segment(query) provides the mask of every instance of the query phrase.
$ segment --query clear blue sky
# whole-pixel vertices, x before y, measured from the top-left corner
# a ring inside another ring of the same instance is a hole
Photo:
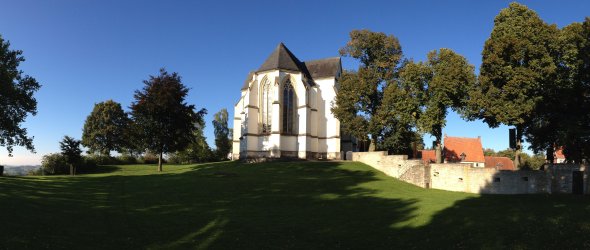
[[[233,116],[233,106],[239,97],[241,84],[249,71],[258,68],[279,42],[283,42],[301,61],[335,56],[348,39],[348,33],[354,29],[368,29],[394,35],[399,38],[406,57],[423,61],[428,51],[444,47],[450,48],[463,55],[478,69],[481,62],[481,50],[493,26],[493,20],[500,10],[508,5],[509,1],[306,1],[63,1],[41,1],[19,0],[2,2],[0,20],[0,34],[12,44],[11,48],[23,50],[27,60],[20,68],[44,85],[36,95],[39,107],[37,116],[29,117],[24,125],[35,138],[36,155],[17,147],[12,158],[8,158],[5,148],[0,149],[0,164],[38,164],[44,154],[59,151],[58,143],[65,134],[81,139],[83,122],[96,103],[110,99],[120,102],[127,109],[131,102],[134,90],[142,88],[142,80],[157,73],[160,67],[180,73],[184,83],[191,88],[188,102],[209,110],[205,135],[211,145],[213,137],[211,121],[214,113],[225,107]],[[554,23],[561,27],[572,22],[581,21],[590,13],[590,1],[523,1],[527,6],[536,11],[547,23]],[[481,122],[464,122],[455,114],[450,114],[444,133],[449,135],[471,137],[482,136],[484,148],[507,149],[507,127],[491,129]],[[344,68],[353,68],[355,64],[349,59],[343,59]],[[427,146],[431,144],[430,138],[425,137]]]

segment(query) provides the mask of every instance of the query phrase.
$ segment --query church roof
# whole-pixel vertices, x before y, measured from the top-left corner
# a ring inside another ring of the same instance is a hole
[[[311,76],[311,77],[315,79],[325,77],[333,77],[337,75],[340,68],[340,57],[331,57],[333,58],[328,58],[316,60],[308,61],[304,62],[305,67]]]
[[[278,69],[298,71],[302,71],[300,67],[301,63],[293,54],[283,43],[279,43],[279,44],[272,53],[261,66],[257,71],[262,71]]]
[[[242,90],[247,89],[249,86],[249,84],[252,80],[252,78],[254,74],[254,72],[250,72],[244,82],[243,87],[242,85]]]
[[[300,61],[283,43],[279,43],[272,53],[260,67],[256,72],[259,72],[278,69],[302,72],[309,81],[305,81],[307,84],[314,85],[313,79],[329,77],[336,77],[341,67],[340,57],[335,57],[309,61],[305,62]],[[245,81],[242,87],[242,90],[247,89],[255,72],[250,72]]]

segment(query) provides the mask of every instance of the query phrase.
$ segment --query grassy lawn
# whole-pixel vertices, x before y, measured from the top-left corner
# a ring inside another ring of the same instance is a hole
[[[520,249],[557,248],[561,249],[590,248],[590,198],[583,196],[561,195],[506,195],[488,196],[422,189],[386,176],[361,163],[341,162],[306,162],[247,164],[230,162],[213,164],[174,166],[166,165],[163,173],[155,173],[155,166],[104,166],[104,172],[73,177],[64,176],[42,177],[0,177],[0,249],[181,249],[192,248],[257,249],[378,248],[431,248],[513,248]]]

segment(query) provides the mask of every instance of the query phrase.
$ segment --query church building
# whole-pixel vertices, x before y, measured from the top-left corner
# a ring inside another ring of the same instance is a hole
[[[248,75],[241,90],[241,96],[234,109],[233,151],[233,159],[260,158],[340,159],[342,152],[352,151],[353,144],[350,136],[342,136],[340,130],[340,123],[330,111],[331,106],[339,87],[338,80],[342,72],[340,57],[335,57],[302,62],[297,59],[292,52],[281,42],[272,53],[258,69]]]

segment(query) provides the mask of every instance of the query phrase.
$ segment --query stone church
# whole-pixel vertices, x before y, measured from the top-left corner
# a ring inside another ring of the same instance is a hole
[[[233,154],[233,159],[258,158],[290,158],[313,159],[341,159],[342,152],[351,151],[354,146],[351,136],[342,136],[340,130],[340,123],[330,111],[331,106],[339,87],[338,80],[342,72],[340,57],[335,57],[302,62],[281,42],[259,69],[248,75],[241,90],[241,96],[234,109]]]

